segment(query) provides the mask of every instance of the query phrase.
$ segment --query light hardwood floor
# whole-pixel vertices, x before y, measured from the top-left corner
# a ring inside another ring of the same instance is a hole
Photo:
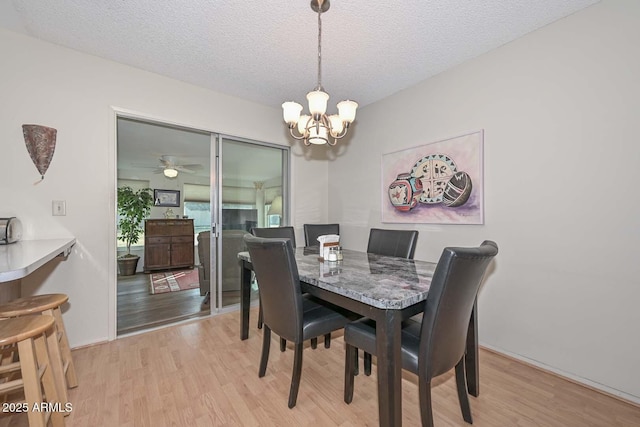
[[[244,342],[239,339],[239,313],[235,312],[182,324],[73,351],[80,385],[68,393],[74,409],[66,419],[66,425],[74,427],[103,426],[107,427],[162,426],[378,426],[375,363],[372,376],[357,376],[353,404],[343,403],[344,345],[340,332],[335,334],[330,350],[320,346],[315,350],[305,347],[302,378],[297,406],[288,410],[287,403],[293,360],[292,348],[281,354],[276,336],[272,336],[271,355],[265,378],[258,378],[262,331],[255,328],[256,309],[251,316],[250,338]],[[640,408],[573,383],[553,375],[486,350],[480,350],[480,397],[470,397],[475,427],[543,426],[572,427],[591,427],[640,426]],[[455,380],[452,372],[436,378],[433,388],[434,419],[436,427],[469,426],[462,420],[455,389]],[[403,380],[403,426],[420,426],[417,383],[414,375],[406,373]],[[27,426],[26,416],[2,414],[0,418],[0,426]]]

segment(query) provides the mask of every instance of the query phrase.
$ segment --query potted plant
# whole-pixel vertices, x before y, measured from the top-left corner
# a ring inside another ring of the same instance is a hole
[[[138,255],[131,254],[131,245],[137,243],[144,230],[143,222],[149,215],[154,202],[151,189],[147,188],[135,190],[128,186],[118,187],[117,198],[117,205],[119,217],[118,225],[119,233],[119,238],[126,242],[127,253],[118,257],[118,267],[120,275],[131,275],[135,274],[139,257]]]

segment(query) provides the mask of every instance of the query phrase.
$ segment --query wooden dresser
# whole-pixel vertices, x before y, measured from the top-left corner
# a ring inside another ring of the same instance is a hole
[[[144,272],[147,273],[152,270],[159,270],[183,267],[194,267],[194,228],[193,219],[149,219],[145,221],[145,237]]]

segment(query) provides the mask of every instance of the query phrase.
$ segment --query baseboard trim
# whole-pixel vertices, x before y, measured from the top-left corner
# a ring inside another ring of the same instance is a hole
[[[632,395],[593,381],[568,373],[545,364],[514,353],[509,352],[502,349],[485,344],[480,344],[479,347],[483,349],[502,356],[527,365],[555,376],[600,393],[624,402],[636,407],[640,408],[640,397]]]

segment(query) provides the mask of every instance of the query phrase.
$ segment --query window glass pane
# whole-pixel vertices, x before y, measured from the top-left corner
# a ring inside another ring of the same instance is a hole
[[[203,231],[207,231],[211,229],[211,214],[209,202],[201,202],[185,201],[184,206],[184,215],[194,220],[194,225],[195,235]]]
[[[210,197],[210,188],[208,185],[192,184],[185,183],[183,186],[184,196],[184,201],[205,202],[209,203]]]

